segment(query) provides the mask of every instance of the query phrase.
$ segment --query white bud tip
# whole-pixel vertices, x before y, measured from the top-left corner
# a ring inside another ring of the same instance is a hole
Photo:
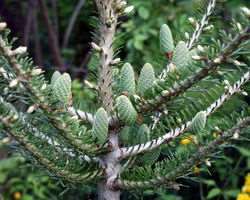
[[[0,31],[2,31],[7,27],[7,23],[3,22],[1,22],[0,25]]]
[[[203,47],[200,45],[198,45],[197,48],[200,52],[204,52],[205,51],[204,47]]]
[[[96,43],[92,42],[91,44],[92,48],[96,50],[97,51],[101,51],[101,47],[99,47]]]
[[[237,24],[236,25],[239,31],[243,31],[241,30],[243,29],[241,24],[237,22]]]
[[[190,23],[195,25],[196,24],[196,20],[192,17],[189,17],[188,20]]]
[[[47,87],[46,83],[45,85],[44,83],[41,88],[41,90],[45,90]]]
[[[113,65],[117,64],[121,62],[121,59],[119,58],[114,59],[111,63]]]
[[[27,113],[33,113],[36,108],[36,107],[37,106],[33,105],[31,106],[27,109]]]
[[[134,6],[129,6],[125,8],[124,13],[127,14],[131,13],[134,9]]]
[[[248,96],[248,93],[246,91],[242,91],[241,94],[245,96]]]
[[[42,69],[38,68],[37,69],[33,69],[31,73],[31,75],[33,75],[34,76],[39,75],[43,73]]]
[[[229,81],[228,80],[224,80],[223,83],[228,86],[230,85]]]
[[[222,62],[222,59],[223,58],[219,57],[214,59],[214,63],[219,64]]]
[[[250,17],[250,9],[246,7],[242,7],[241,9],[244,14],[248,17]]]
[[[15,79],[11,81],[9,85],[10,88],[12,88],[16,86],[17,86],[18,82],[19,82],[18,79]]]
[[[213,25],[210,25],[206,27],[203,29],[206,31],[212,30],[214,27]]]
[[[198,55],[195,55],[191,57],[193,58],[191,59],[196,60],[202,60],[202,57]]]
[[[16,49],[12,51],[12,54],[15,55],[21,55],[27,52],[27,47],[23,46],[21,46]]]
[[[185,32],[185,38],[187,39],[191,38],[190,37],[188,32]]]

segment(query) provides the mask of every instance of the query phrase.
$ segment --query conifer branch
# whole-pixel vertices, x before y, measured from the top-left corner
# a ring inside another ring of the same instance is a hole
[[[216,69],[220,64],[227,62],[228,59],[232,54],[235,50],[236,51],[239,46],[250,38],[250,27],[247,27],[239,34],[220,52],[215,59],[208,61],[208,63],[206,66],[199,70],[189,77],[177,84],[167,90],[162,91],[160,95],[155,97],[151,100],[145,102],[140,108],[141,112],[144,112],[156,110],[162,105],[169,101],[172,98],[177,96],[181,94],[191,87],[199,81],[203,79],[209,75],[209,73]]]
[[[240,133],[243,129],[248,127],[250,124],[250,117],[247,117],[247,118],[240,120],[237,125],[234,126],[234,127],[227,131],[221,134],[218,138],[211,142],[207,145],[199,148],[195,154],[182,164],[181,165],[164,176],[159,176],[146,181],[133,181],[123,180],[121,179],[117,181],[117,187],[125,189],[128,189],[149,188],[158,186],[162,184],[167,184],[167,186],[171,186],[173,182],[181,176],[186,174],[188,170],[189,170],[196,164],[201,162],[215,152],[218,148],[220,146],[231,139],[235,133]]]
[[[101,165],[100,159],[96,157],[91,157],[87,155],[80,154],[76,154],[75,150],[71,148],[65,147],[59,142],[58,138],[53,137],[45,134],[32,125],[27,121],[27,116],[23,113],[18,113],[15,109],[14,111],[14,106],[11,104],[6,102],[2,96],[0,96],[0,109],[2,105],[4,108],[8,103],[9,107],[5,109],[7,112],[0,113],[0,116],[6,122],[10,121],[5,119],[11,118],[11,114],[9,117],[8,113],[15,113],[17,119],[18,116],[18,125],[19,125],[26,128],[29,132],[31,132],[33,136],[41,140],[46,142],[48,145],[52,145],[58,152],[62,152],[66,154],[68,156],[72,158],[75,158],[82,162],[89,162],[87,163],[93,162],[100,163]],[[5,115],[7,114],[7,116],[3,116]]]
[[[54,126],[61,132],[62,136],[66,138],[71,145],[83,152],[90,152],[92,153],[97,151],[98,147],[94,146],[95,145],[86,144],[82,141],[74,137],[73,134],[70,129],[68,131],[68,127],[66,123],[62,124],[57,118],[54,111],[45,100],[46,98],[39,88],[33,86],[32,82],[33,74],[32,76],[32,71],[25,71],[19,63],[16,57],[15,50],[11,50],[11,49],[6,43],[2,37],[1,35],[0,38],[0,51],[7,60],[14,70],[16,75],[16,80],[20,81],[25,88],[28,91],[36,98],[36,102],[35,102],[37,106],[38,107],[44,111],[44,112],[48,117]],[[24,49],[23,51],[27,52],[26,51],[24,47],[19,47]]]
[[[167,143],[172,140],[179,136],[182,133],[191,125],[192,121],[192,120],[187,122],[180,127],[171,130],[167,133],[160,137],[152,140],[143,144],[139,144],[134,146],[129,147],[125,147],[120,149],[121,153],[121,159],[128,157],[134,156],[140,153],[141,153],[152,150],[156,148],[165,143]],[[250,79],[250,72],[247,72],[242,76],[240,80],[236,82],[233,86],[229,86],[226,92],[218,99],[205,110],[207,116],[211,114],[217,109],[227,100],[234,94],[240,91],[240,87]]]
[[[69,113],[73,115],[71,116],[75,116],[79,119],[81,119],[81,120],[91,124],[93,124],[94,118],[94,116],[90,113],[77,109],[73,108],[75,107],[70,107],[68,108],[67,108]]]
[[[195,42],[197,42],[202,32],[207,24],[208,24],[209,18],[212,14],[216,6],[216,0],[209,0],[206,10],[206,11],[203,16],[200,22],[196,24],[196,28],[190,40],[188,41],[187,46],[188,49],[192,49],[193,46]]]
[[[102,170],[95,170],[91,172],[81,173],[74,173],[70,171],[63,169],[59,167],[54,163],[48,159],[44,157],[37,147],[36,147],[28,141],[24,137],[20,135],[15,133],[7,128],[7,130],[8,134],[12,137],[30,153],[31,153],[36,160],[44,167],[50,172],[51,172],[57,176],[71,182],[75,182],[80,183],[89,181],[95,178],[100,177],[102,176],[103,172]],[[1,116],[0,118],[0,122],[2,120]]]

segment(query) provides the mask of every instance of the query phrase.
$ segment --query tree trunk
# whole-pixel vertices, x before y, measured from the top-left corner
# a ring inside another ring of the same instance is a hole
[[[106,176],[104,180],[98,184],[98,200],[120,200],[120,190],[119,190],[114,186],[115,182],[119,176],[121,169],[121,167],[119,159],[117,154],[115,152],[120,149],[119,148],[118,134],[113,132],[112,131],[109,135],[109,145],[112,149],[112,152],[109,153],[102,158],[103,165],[105,168],[105,172]]]
[[[108,188],[106,183],[104,181],[98,184],[98,200],[120,200],[120,190],[112,190]]]

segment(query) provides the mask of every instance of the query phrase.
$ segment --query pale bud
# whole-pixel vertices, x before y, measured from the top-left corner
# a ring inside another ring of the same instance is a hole
[[[35,108],[36,110],[36,105],[34,105],[30,106],[27,110],[27,114],[28,112],[29,114],[34,112]]]
[[[203,48],[201,45],[198,45],[197,47],[198,51],[203,52],[205,52],[204,46]]]
[[[175,71],[176,69],[176,65],[174,63],[170,63],[168,66],[168,71],[171,72]]]
[[[198,60],[197,61],[204,59],[202,57],[198,55],[196,55],[192,56],[193,61],[194,60]]]
[[[230,86],[230,84],[228,80],[224,80],[223,82],[225,84],[223,85]]]
[[[7,144],[12,140],[8,137],[6,137],[2,139],[2,143],[5,144]]]
[[[41,88],[41,90],[45,90],[47,86],[46,84],[43,84]]]
[[[220,57],[218,57],[214,59],[214,63],[219,64],[222,62],[222,58]]]
[[[197,23],[197,22],[193,17],[189,17],[188,20],[191,24],[195,26]]]
[[[121,59],[119,58],[117,58],[111,61],[111,65],[115,65],[121,62]]]
[[[241,94],[245,96],[248,96],[248,93],[245,91],[241,91]]]
[[[2,31],[7,27],[7,23],[3,22],[1,22],[0,25],[0,31]]]
[[[237,66],[242,66],[241,62],[240,62],[237,60],[233,60],[233,64]]]
[[[33,76],[39,75],[43,73],[42,69],[38,68],[34,69],[33,69],[31,73],[32,77]]]
[[[19,117],[17,114],[12,117],[13,120],[17,120]]]
[[[239,136],[239,132],[235,132],[233,135],[233,139],[239,139],[240,135]]]
[[[188,32],[184,32],[186,33],[184,34],[186,39],[189,39],[190,37],[189,33]]]
[[[131,13],[134,9],[134,6],[129,6],[124,9],[124,13],[127,14]]]
[[[215,130],[219,132],[222,130],[217,126],[215,126]]]
[[[18,79],[16,79],[12,80],[9,84],[9,87],[12,88],[17,86],[19,82]]]
[[[168,95],[169,93],[169,91],[168,90],[164,90],[161,92],[161,96],[163,96],[163,97]]]
[[[244,14],[248,17],[250,17],[250,9],[246,7],[242,7],[241,9]]]
[[[102,50],[102,48],[95,43],[93,42],[91,42],[91,44],[92,48],[99,52],[103,51]]]
[[[208,158],[205,162],[208,167],[211,167],[211,163]]]
[[[12,55],[21,55],[27,52],[27,47],[23,46],[21,46],[11,52]]]
[[[243,29],[241,24],[238,22],[237,21],[236,25],[239,31],[243,31],[241,30]]]
[[[206,27],[205,26],[204,31],[209,31],[213,29],[215,27],[212,25],[210,25]]]

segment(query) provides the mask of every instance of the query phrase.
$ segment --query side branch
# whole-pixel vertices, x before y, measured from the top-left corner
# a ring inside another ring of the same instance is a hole
[[[194,44],[199,38],[201,34],[205,27],[208,23],[209,18],[213,12],[215,8],[216,4],[216,0],[210,0],[207,7],[206,11],[201,20],[199,24],[198,22],[196,25],[196,28],[190,40],[187,44],[187,48],[190,49],[192,48]]]
[[[15,139],[18,142],[30,153],[35,157],[38,162],[48,170],[53,173],[57,176],[62,178],[71,182],[77,182],[81,183],[84,182],[89,181],[97,177],[100,177],[103,173],[103,171],[101,170],[97,170],[90,172],[84,173],[86,174],[78,173],[73,173],[64,169],[61,169],[52,162],[46,158],[40,153],[39,149],[30,143],[23,137],[9,130],[8,131],[9,135]]]
[[[155,139],[143,144],[139,144],[134,146],[121,148],[120,150],[121,155],[121,159],[132,156],[136,155],[143,152],[152,150],[156,148],[165,143],[167,143],[173,139],[177,137],[182,133],[191,125],[192,121],[193,120],[191,120],[182,125],[182,126],[172,130],[164,135],[156,139]],[[205,110],[207,116],[211,114],[217,109],[227,100],[234,94],[239,91],[240,91],[240,87],[250,79],[250,72],[248,72],[243,75],[241,79],[234,84],[234,85],[229,87],[225,93]]]
[[[73,146],[77,149],[82,152],[90,152],[92,153],[97,151],[98,147],[94,145],[89,144],[85,144],[82,140],[76,138],[73,134],[71,129],[67,124],[63,124],[59,121],[55,115],[54,111],[46,100],[47,99],[44,95],[40,89],[42,86],[41,84],[40,88],[37,86],[34,87],[32,84],[32,79],[37,75],[32,75],[32,71],[25,71],[19,63],[16,57],[17,56],[16,51],[17,50],[11,50],[11,49],[6,43],[2,37],[0,35],[0,51],[6,58],[14,70],[18,80],[22,83],[26,90],[30,92],[36,99],[37,100],[35,103],[37,107],[41,108],[48,117],[49,119],[57,129],[61,131],[62,136]],[[23,47],[19,47],[18,49]]]
[[[247,117],[239,122],[238,124],[231,129],[226,132],[222,133],[222,135],[217,139],[211,142],[206,146],[204,147],[200,147],[196,153],[190,158],[181,165],[175,169],[164,176],[160,176],[146,181],[138,181],[118,180],[117,183],[117,187],[125,189],[140,188],[148,188],[157,186],[163,184],[167,184],[167,186],[172,185],[175,180],[182,175],[185,175],[189,169],[193,167],[195,163],[199,163],[200,162],[211,155],[219,146],[229,140],[233,137],[234,133],[238,133],[243,129],[249,126],[250,124],[250,117]]]
[[[229,57],[239,46],[239,45],[245,41],[250,39],[250,27],[247,27],[244,31],[235,37],[231,43],[229,43],[215,59],[208,62],[207,66],[206,66],[189,77],[177,84],[176,84],[171,88],[167,90],[161,91],[161,95],[157,96],[153,99],[148,101],[144,104],[141,106],[140,111],[143,112],[152,111],[156,109],[160,106],[164,104],[172,98],[179,95],[184,92],[191,87],[200,80],[201,80],[207,76],[211,71],[215,70],[218,66],[219,65],[225,62],[226,62]]]

